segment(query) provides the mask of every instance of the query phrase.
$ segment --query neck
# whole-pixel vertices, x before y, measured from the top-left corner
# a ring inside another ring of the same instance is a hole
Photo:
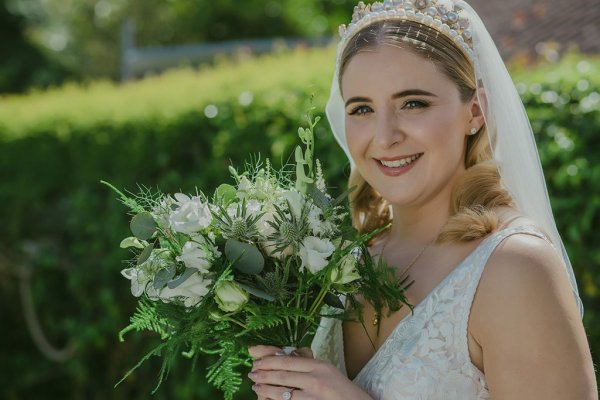
[[[429,202],[418,206],[392,205],[393,219],[389,235],[389,240],[398,243],[403,243],[408,247],[420,246],[434,239],[448,220],[449,216],[449,206],[450,194],[437,196]]]

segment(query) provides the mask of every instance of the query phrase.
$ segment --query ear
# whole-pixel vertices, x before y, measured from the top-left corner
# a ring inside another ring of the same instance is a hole
[[[484,113],[487,106],[487,99],[483,88],[479,88],[473,96],[469,104],[469,128],[476,128],[478,131],[485,124]]]

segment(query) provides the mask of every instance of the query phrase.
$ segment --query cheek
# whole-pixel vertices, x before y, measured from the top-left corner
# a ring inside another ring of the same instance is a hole
[[[434,116],[428,120],[426,125],[423,126],[422,133],[423,140],[427,141],[432,148],[440,148],[446,153],[456,153],[453,151],[460,152],[464,143],[464,137],[463,127],[456,117],[457,114],[452,112],[445,112]]]
[[[364,152],[368,143],[368,132],[366,132],[364,127],[359,127],[356,123],[346,120],[345,130],[346,140],[349,150],[356,162],[358,162],[360,157]]]

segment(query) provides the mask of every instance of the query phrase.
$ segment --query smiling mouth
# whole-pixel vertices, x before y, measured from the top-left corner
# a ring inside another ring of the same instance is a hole
[[[389,160],[377,159],[378,163],[385,167],[390,168],[400,168],[405,167],[410,165],[420,158],[424,153],[420,153],[410,156],[393,160]]]

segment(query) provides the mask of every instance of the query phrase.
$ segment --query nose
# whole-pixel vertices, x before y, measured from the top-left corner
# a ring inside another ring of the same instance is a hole
[[[382,148],[388,148],[399,142],[402,142],[405,138],[405,134],[400,125],[400,122],[394,112],[390,111],[385,112],[380,112],[377,117],[373,141],[377,145]]]

